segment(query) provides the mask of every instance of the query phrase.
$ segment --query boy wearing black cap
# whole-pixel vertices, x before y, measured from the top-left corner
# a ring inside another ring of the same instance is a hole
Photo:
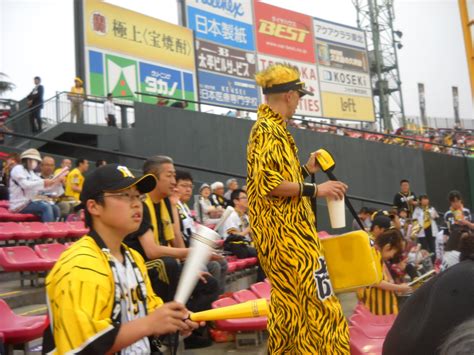
[[[151,337],[178,331],[188,332],[198,325],[186,319],[188,312],[183,305],[173,302],[165,304],[153,291],[150,284],[143,259],[137,252],[125,246],[122,242],[125,236],[138,228],[142,219],[142,205],[143,195],[155,188],[156,180],[151,174],[136,179],[125,166],[113,164],[100,167],[87,177],[81,195],[81,201],[85,208],[86,225],[90,228],[90,233],[64,252],[47,278],[46,286],[50,325],[45,332],[43,350],[49,353],[149,353],[154,350],[155,343]]]

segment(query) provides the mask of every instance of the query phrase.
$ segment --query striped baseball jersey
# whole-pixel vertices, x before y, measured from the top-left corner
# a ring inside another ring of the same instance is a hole
[[[122,244],[125,257],[125,265],[117,266],[115,272],[111,266],[108,257],[91,236],[85,236],[65,251],[58,260],[46,279],[46,289],[50,326],[46,333],[43,346],[43,351],[53,354],[76,353],[106,353],[112,346],[118,333],[121,322],[129,321],[153,311],[164,302],[153,292],[143,259],[137,252]],[[135,345],[131,345],[132,349],[149,348],[148,338],[143,338]],[[117,287],[120,287],[120,298],[125,298],[125,303],[121,299],[120,306],[114,307],[116,296]],[[130,263],[135,264],[136,271],[131,270]],[[52,337],[47,335],[48,330],[52,333]],[[136,277],[136,281],[129,281]],[[128,260],[128,254],[132,260]]]

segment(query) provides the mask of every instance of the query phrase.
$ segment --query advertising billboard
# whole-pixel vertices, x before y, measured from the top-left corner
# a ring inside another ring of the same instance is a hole
[[[84,59],[85,57],[86,89],[89,94],[100,96],[106,96],[109,91],[115,96],[120,96],[126,99],[135,100],[152,103],[156,103],[156,98],[143,95],[137,95],[136,92],[168,95],[176,98],[196,100],[195,67],[195,55],[192,31],[188,29],[159,20],[97,0],[83,0]]]
[[[307,95],[300,99],[300,103],[295,114],[305,116],[321,116],[322,112],[321,108],[319,86],[317,69],[315,65],[301,62],[287,60],[282,58],[273,57],[261,54],[258,54],[258,69],[263,70],[272,64],[281,63],[289,64],[298,68],[301,80],[305,83],[305,88],[314,93],[314,96]]]
[[[255,41],[253,26],[253,0],[214,1],[206,0],[186,0],[187,26],[194,31],[196,39],[195,44],[198,75],[200,101],[204,103],[215,104],[244,109],[257,109],[259,95],[254,81],[256,66]]]
[[[314,64],[315,60],[313,28],[313,19],[309,16],[280,8],[264,3],[255,1],[255,27],[258,53],[270,55]]]
[[[375,118],[371,85],[370,69],[368,59],[364,32],[358,29],[314,18],[315,49],[320,85],[323,117],[328,118],[374,122]]]

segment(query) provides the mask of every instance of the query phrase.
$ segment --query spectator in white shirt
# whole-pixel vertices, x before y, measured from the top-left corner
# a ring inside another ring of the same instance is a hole
[[[110,126],[117,127],[116,124],[116,119],[115,115],[116,113],[116,108],[112,100],[112,95],[110,92],[107,96],[107,100],[104,103],[105,119],[106,117],[107,125]]]
[[[239,186],[237,181],[235,178],[231,178],[226,181],[226,186],[228,190],[225,192],[224,197],[229,205],[231,205],[231,196],[232,192],[239,188]]]
[[[42,160],[39,152],[35,149],[29,149],[20,154],[21,164],[16,165],[11,171],[9,188],[10,198],[10,210],[17,213],[34,214],[39,216],[43,222],[51,222],[56,221],[59,217],[59,208],[50,202],[42,200],[39,196],[42,191],[53,187],[61,183],[61,179],[42,179],[34,171]]]
[[[430,205],[430,201],[428,195],[421,195],[419,198],[419,203],[417,207],[415,207],[412,218],[418,220],[419,225],[422,227],[419,232],[417,237],[422,246],[422,248],[426,250],[431,253],[436,253],[436,237],[439,230],[437,225],[436,220],[439,216],[435,208]]]
[[[219,227],[218,233],[225,239],[230,235],[234,235],[244,237],[247,241],[251,242],[250,229],[250,225],[249,220],[247,215],[248,205],[247,194],[243,191],[239,189],[233,191],[231,195],[233,206],[234,204],[234,210],[224,222],[220,228]]]

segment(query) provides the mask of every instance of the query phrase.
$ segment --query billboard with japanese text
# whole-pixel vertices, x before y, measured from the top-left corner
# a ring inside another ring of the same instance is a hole
[[[308,116],[321,116],[322,112],[321,108],[319,86],[317,69],[315,65],[301,62],[286,60],[286,59],[259,54],[258,57],[258,70],[264,70],[269,66],[276,63],[286,63],[297,67],[300,73],[301,80],[304,81],[306,89],[314,93],[314,96],[305,95],[300,100],[300,102],[296,112],[297,115]]]
[[[198,75],[200,101],[204,103],[215,104],[245,109],[256,109],[258,104],[258,92],[254,80],[256,66],[255,41],[253,26],[253,0],[214,1],[206,0],[186,0],[186,6],[187,26],[194,31],[196,39],[195,44]],[[222,93],[215,92],[218,88]]]
[[[330,118],[364,121],[375,121],[370,73],[364,32],[358,29],[314,18],[315,49],[320,85],[323,113],[323,117]]]
[[[309,16],[280,8],[261,2],[255,1],[255,27],[258,53],[281,57],[304,62],[315,63],[313,27],[313,19]]]
[[[195,55],[192,30],[187,29],[97,0],[83,0],[83,18],[85,73],[86,90],[90,95],[105,96],[109,92],[127,99],[152,103],[156,103],[156,97],[136,94],[139,92],[163,95],[184,99],[196,100],[195,67]]]

